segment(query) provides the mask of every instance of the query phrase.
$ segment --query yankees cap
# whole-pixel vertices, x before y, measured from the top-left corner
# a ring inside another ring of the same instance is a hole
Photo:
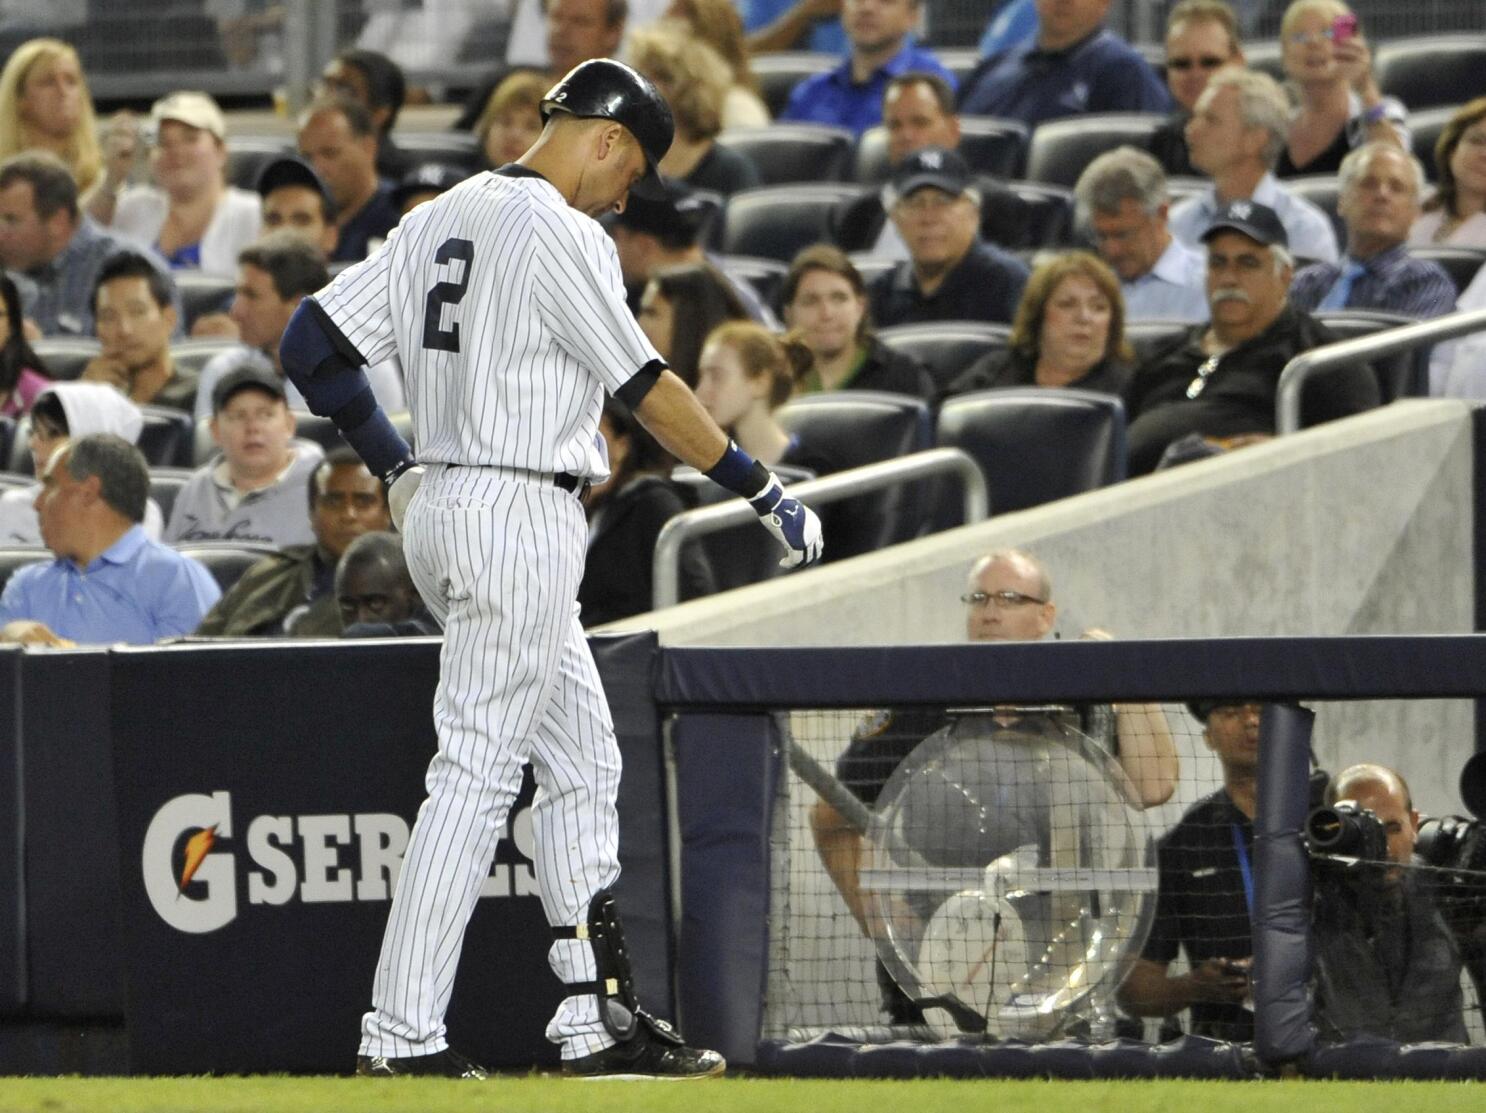
[[[957,152],[943,148],[930,146],[908,155],[894,170],[891,182],[891,191],[895,199],[905,198],[920,188],[933,187],[955,196],[965,193],[973,185],[973,177],[967,163]]]
[[[1277,245],[1288,248],[1288,237],[1285,227],[1273,209],[1256,201],[1242,200],[1230,202],[1220,208],[1200,237],[1204,243],[1219,231],[1235,231],[1265,246]]]
[[[284,384],[277,374],[272,371],[246,365],[223,376],[215,385],[212,392],[213,414],[220,413],[234,395],[246,389],[256,389],[269,394],[282,401],[286,396]]]

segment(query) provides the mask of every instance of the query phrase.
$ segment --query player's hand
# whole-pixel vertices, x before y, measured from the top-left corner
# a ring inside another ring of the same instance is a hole
[[[778,478],[771,472],[764,490],[750,501],[764,527],[785,547],[787,553],[778,563],[785,568],[805,567],[819,560],[823,546],[821,529],[818,517],[811,509],[785,494]]]
[[[394,480],[388,490],[388,502],[390,515],[395,528],[399,533],[403,532],[403,524],[407,509],[423,478],[425,470],[422,466],[415,465],[402,471]]]
[[[1190,1001],[1197,1002],[1235,1004],[1242,1002],[1249,992],[1249,970],[1252,960],[1247,958],[1238,960],[1210,958],[1194,966],[1185,977],[1188,983]]]

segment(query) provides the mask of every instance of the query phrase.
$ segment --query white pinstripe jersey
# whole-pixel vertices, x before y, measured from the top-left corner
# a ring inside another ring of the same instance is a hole
[[[602,478],[608,469],[597,431],[604,391],[615,392],[645,365],[660,358],[627,308],[615,245],[596,221],[568,206],[556,188],[542,178],[481,173],[408,214],[377,253],[340,274],[314,298],[369,364],[401,356],[419,462],[508,467]]]

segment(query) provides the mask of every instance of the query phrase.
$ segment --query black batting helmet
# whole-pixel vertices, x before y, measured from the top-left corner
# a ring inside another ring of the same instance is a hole
[[[604,118],[622,124],[638,141],[645,155],[647,167],[645,175],[636,185],[634,191],[641,194],[652,193],[660,188],[659,163],[671,146],[674,136],[674,123],[670,107],[651,81],[628,66],[612,59],[600,58],[584,61],[575,67],[545,95],[539,106],[543,123],[555,109],[583,118]]]

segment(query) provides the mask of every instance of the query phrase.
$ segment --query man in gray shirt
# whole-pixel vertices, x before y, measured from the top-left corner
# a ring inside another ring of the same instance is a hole
[[[221,378],[213,390],[212,435],[222,454],[198,469],[177,497],[165,534],[166,542],[209,541],[237,541],[267,543],[280,547],[312,543],[314,538],[303,498],[309,476],[324,456],[318,445],[294,440],[295,420],[286,403],[283,381],[271,371],[247,367]]]

